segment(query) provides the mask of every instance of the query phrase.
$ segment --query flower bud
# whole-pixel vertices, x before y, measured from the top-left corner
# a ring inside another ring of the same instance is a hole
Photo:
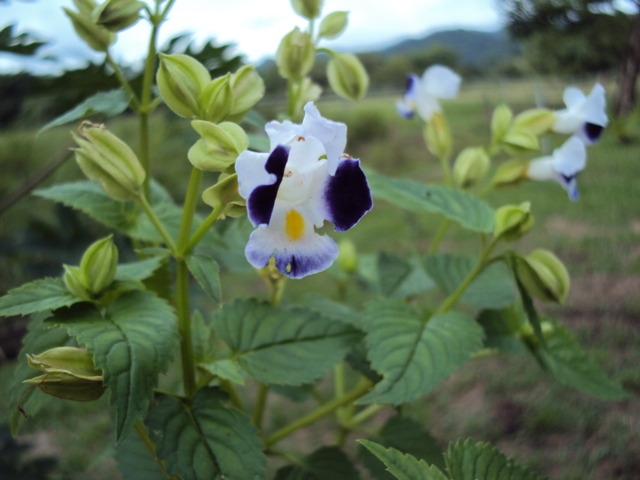
[[[63,265],[64,271],[63,280],[68,290],[74,295],[85,300],[89,300],[91,296],[87,288],[86,281],[79,267],[77,266],[73,266]]]
[[[215,123],[219,123],[227,117],[232,110],[234,102],[234,97],[230,83],[230,73],[212,80],[208,83],[202,92],[199,102],[201,115],[199,116],[204,120]]]
[[[538,108],[540,109],[529,109],[522,112],[515,117],[514,122],[514,127],[528,132],[535,136],[539,136],[551,130],[557,118],[551,110]]]
[[[300,93],[298,97],[296,102],[295,111],[301,111],[306,103],[315,101],[321,96],[322,90],[321,86],[313,82],[309,77],[305,77],[302,81],[300,87]]]
[[[494,143],[502,140],[502,138],[509,128],[512,118],[512,113],[508,106],[504,104],[501,104],[494,109],[491,124],[492,139]]]
[[[101,370],[95,368],[93,361],[93,355],[85,349],[72,347],[58,347],[46,351],[39,355],[27,355],[28,364],[34,369],[44,372],[44,374],[24,381],[33,384],[45,393],[59,398],[77,401],[90,401],[98,399],[104,393],[105,389]]]
[[[517,274],[518,278],[529,294],[545,302],[553,302],[563,304],[568,293],[570,284],[569,275],[564,265],[552,252],[542,249],[538,249],[523,257],[517,256]]]
[[[160,64],[157,75],[157,84],[161,95],[167,106],[179,116],[190,118],[200,116],[200,97],[206,87],[212,81],[209,72],[202,64],[192,57],[180,54],[168,55],[160,53]]]
[[[339,242],[339,253],[336,262],[340,269],[349,274],[354,273],[357,269],[358,258],[355,246],[352,241],[346,239]]]
[[[276,64],[278,68],[280,76],[286,79],[297,81],[301,80],[312,68],[315,60],[315,48],[310,36],[307,32],[302,32],[297,26],[281,40],[276,53]]]
[[[339,96],[348,100],[356,101],[362,99],[367,91],[369,83],[369,77],[363,65],[355,55],[347,53],[339,53],[333,52],[327,66],[327,77],[332,90]]]
[[[240,121],[248,111],[264,96],[265,90],[264,82],[253,66],[248,65],[241,68],[231,76],[230,81],[231,89],[233,93],[234,102],[230,113],[233,121]]]
[[[71,21],[75,31],[82,40],[91,48],[96,51],[102,52],[106,52],[108,48],[115,40],[115,34],[101,26],[95,24],[88,14],[79,13],[63,7],[65,13]]]
[[[79,14],[88,18],[90,18],[94,9],[98,6],[97,2],[94,0],[72,0],[77,9]]]
[[[319,35],[320,38],[331,39],[338,37],[346,28],[348,21],[348,12],[341,11],[331,13],[324,18],[320,24]]]
[[[452,145],[452,139],[449,127],[445,117],[441,112],[436,112],[426,124],[423,133],[425,141],[430,152],[439,158],[447,159],[451,155]]]
[[[202,197],[204,203],[214,208],[231,204],[239,206],[244,206],[245,202],[239,193],[238,187],[237,174],[234,173],[218,181],[218,183],[203,192]]]
[[[495,186],[499,186],[514,185],[521,182],[527,178],[528,162],[523,160],[511,160],[504,163],[498,167],[491,182]]]
[[[101,25],[113,32],[117,32],[125,29],[136,23],[140,19],[139,10],[145,7],[145,3],[138,0],[107,0],[92,11],[92,19],[96,24]]]
[[[79,265],[81,276],[85,281],[87,290],[92,294],[98,294],[110,285],[114,279],[118,262],[118,251],[113,242],[112,236],[108,236],[93,243],[85,252]]]
[[[135,154],[128,145],[106,129],[92,126],[88,128],[84,128],[81,133],[82,137],[72,134],[80,148],[75,150],[77,162],[83,172],[89,179],[100,182],[106,193],[114,199],[124,201],[133,199],[138,196],[146,175],[144,170]]]
[[[292,7],[297,14],[309,20],[313,20],[319,16],[322,8],[323,0],[291,0]]]
[[[525,154],[540,149],[539,142],[536,136],[528,131],[518,127],[512,126],[504,135],[502,139],[503,148],[504,148],[506,152],[512,155],[516,155]]]
[[[480,147],[468,147],[461,151],[455,161],[453,169],[453,178],[456,186],[461,189],[471,188],[484,178],[490,166],[490,160],[484,149]]]
[[[502,237],[505,241],[512,241],[518,239],[532,228],[534,220],[530,212],[530,202],[525,202],[519,205],[507,205],[500,208],[496,211],[494,218],[495,227],[494,228],[494,238]]]
[[[248,146],[248,137],[242,128],[235,123],[227,122],[216,124],[199,120],[194,120],[191,124],[194,129],[200,134],[201,138],[191,148],[188,153],[188,158],[192,165],[202,170],[211,171],[222,171],[234,164],[240,152],[246,150]]]

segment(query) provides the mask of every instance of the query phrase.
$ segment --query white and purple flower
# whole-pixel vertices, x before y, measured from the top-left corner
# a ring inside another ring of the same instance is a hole
[[[273,255],[278,270],[289,277],[298,278],[325,270],[333,263],[339,252],[337,244],[330,236],[316,234],[315,229],[323,226],[325,220],[332,222],[338,232],[346,231],[356,224],[373,206],[368,183],[358,160],[343,154],[346,143],[346,125],[323,118],[312,102],[304,106],[305,116],[302,124],[271,121],[265,128],[271,143],[271,153],[242,152],[235,163],[240,195],[247,200],[248,217],[256,229],[251,235],[245,250],[246,259],[256,268],[265,268]]]
[[[596,83],[587,97],[579,88],[572,86],[565,89],[563,96],[563,100],[567,108],[554,112],[556,116],[556,121],[552,129],[555,133],[578,135],[585,143],[590,144],[595,143],[608,123],[608,118],[605,112],[606,102],[604,87],[600,83]]]
[[[569,197],[573,202],[579,198],[577,186],[577,175],[583,170],[586,165],[586,148],[582,140],[574,135],[567,140],[560,148],[554,150],[552,155],[533,160],[529,164],[527,172],[527,178],[534,180],[548,180],[558,182],[567,192]]]
[[[396,103],[398,113],[405,118],[412,118],[416,111],[427,123],[434,114],[442,111],[438,100],[446,100],[453,99],[457,96],[461,81],[461,77],[447,67],[440,65],[433,65],[426,70],[421,78],[414,74],[410,74],[407,78],[407,82],[405,92],[402,100]]]

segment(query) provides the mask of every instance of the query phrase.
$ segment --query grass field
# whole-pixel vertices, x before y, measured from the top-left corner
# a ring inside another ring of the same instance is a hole
[[[489,441],[538,472],[554,479],[606,480],[610,479],[639,480],[640,470],[640,192],[637,183],[640,143],[620,144],[607,132],[599,143],[588,149],[588,166],[579,178],[581,201],[571,203],[558,184],[530,183],[488,195],[487,199],[493,206],[530,200],[537,226],[516,245],[522,253],[540,246],[554,251],[566,264],[572,276],[572,288],[563,309],[540,306],[544,312],[561,320],[602,367],[634,396],[622,402],[605,402],[556,384],[528,357],[512,355],[488,357],[471,362],[425,398],[404,408],[404,412],[424,423],[445,448],[447,441],[466,436]],[[105,232],[98,224],[30,196],[0,216],[0,293],[43,274],[59,275],[61,262],[74,262],[90,240]],[[318,104],[325,116],[349,124],[347,151],[369,168],[392,176],[432,182],[442,181],[438,163],[424,148],[420,122],[403,120],[395,114],[394,97],[374,97],[356,105],[331,100]],[[58,462],[50,476],[14,478],[119,479],[112,459],[110,424],[104,397],[99,403],[79,406],[57,401],[52,409],[29,421],[18,440],[36,445],[29,455],[54,457]],[[563,85],[559,82],[529,82],[480,84],[464,87],[459,99],[445,104],[457,151],[466,146],[488,144],[491,109],[504,100],[517,112],[535,104],[536,93],[550,107],[560,108]],[[363,255],[382,250],[401,253],[424,252],[441,221],[435,215],[421,218],[380,201],[358,226],[339,238],[351,238]],[[69,143],[68,128],[59,128],[36,137],[35,132],[22,129],[0,132],[0,199],[23,181],[63,151]],[[160,113],[153,120],[153,169],[158,179],[181,201],[190,166],[184,155],[195,138],[187,123]],[[322,274],[297,282],[289,282],[287,294],[292,299],[311,290],[334,295],[335,287],[331,274]],[[256,276],[225,275],[225,299],[265,292]],[[446,251],[476,248],[476,242],[459,229],[452,228],[441,247]],[[108,122],[113,131],[135,144],[135,121],[130,117]],[[14,365],[5,361],[0,368],[0,408],[8,412],[6,389]],[[82,178],[72,160],[59,169],[45,184]],[[269,423],[277,425],[292,406],[280,400]],[[358,306],[367,296],[355,286],[346,293],[349,301]],[[545,146],[547,155],[562,139],[553,137]],[[295,437],[313,447],[314,438],[324,437],[321,431],[316,437]],[[267,117],[271,107],[262,109]]]

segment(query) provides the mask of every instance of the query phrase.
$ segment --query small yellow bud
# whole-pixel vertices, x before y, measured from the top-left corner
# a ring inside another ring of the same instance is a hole
[[[201,95],[200,100],[200,104],[201,118],[210,122],[218,123],[227,118],[232,110],[234,102],[234,98],[230,83],[230,73],[213,80],[206,86]]]
[[[514,185],[523,181],[527,178],[528,162],[523,160],[511,160],[504,163],[498,167],[491,182],[495,186],[499,186]]]
[[[528,292],[533,296],[545,302],[553,302],[562,304],[566,298],[570,285],[569,275],[564,265],[552,252],[542,249],[538,249],[523,257],[517,256],[517,274],[519,279]]]
[[[202,170],[211,171],[222,171],[233,165],[240,153],[248,148],[248,137],[242,128],[235,123],[227,122],[216,124],[199,120],[194,120],[191,124],[194,129],[199,133],[201,137],[188,152],[189,161],[196,167]]]
[[[452,148],[452,139],[450,130],[444,114],[440,112],[436,112],[426,124],[423,133],[428,150],[437,157],[442,159],[446,159],[450,157]]]
[[[545,109],[528,109],[517,115],[514,120],[514,127],[528,132],[535,136],[539,136],[551,130],[556,120],[556,116],[551,110]]]
[[[323,0],[291,0],[292,7],[297,14],[309,20],[312,20],[316,18],[320,15],[323,3]]]
[[[319,33],[319,37],[329,39],[337,38],[346,28],[348,21],[348,12],[342,11],[337,11],[331,13],[324,18],[323,19],[320,25]]]
[[[502,138],[509,128],[513,116],[511,111],[507,105],[502,104],[497,106],[494,110],[491,123],[492,141],[494,142],[500,142]]]
[[[89,300],[91,296],[87,288],[86,282],[79,267],[77,266],[73,266],[63,265],[64,271],[63,280],[68,290],[76,296],[85,300]]]
[[[339,244],[339,253],[336,261],[338,266],[346,273],[354,273],[357,269],[358,260],[357,253],[355,246],[350,240],[346,239],[347,240],[342,240]]]
[[[168,107],[180,116],[188,118],[198,117],[200,113],[200,98],[205,89],[211,82],[209,71],[199,62],[190,56],[180,54],[168,55],[160,53],[160,65],[157,75],[157,84],[161,95]]]
[[[490,159],[483,148],[479,147],[468,147],[461,151],[454,162],[453,173],[454,184],[461,189],[465,189],[473,187],[484,178],[490,166]]]
[[[240,196],[238,188],[237,175],[235,173],[219,180],[218,183],[204,191],[202,197],[204,203],[214,208],[217,208],[221,206],[232,204],[237,206],[244,207],[245,203],[244,199]]]
[[[369,85],[369,77],[363,65],[355,55],[348,53],[339,53],[333,52],[327,66],[327,77],[332,90],[339,96],[348,100],[356,101],[362,99],[366,93]]]
[[[507,205],[499,208],[496,212],[494,218],[495,227],[494,228],[494,238],[502,237],[505,241],[512,241],[518,239],[532,228],[534,220],[530,212],[530,202],[525,202],[519,205]]]
[[[79,266],[82,279],[86,282],[86,287],[90,294],[94,295],[100,293],[110,285],[114,279],[118,262],[118,252],[117,248],[113,242],[112,236],[108,236],[93,243],[85,252],[82,258]]]
[[[247,112],[264,96],[265,90],[264,82],[253,66],[248,65],[241,68],[231,76],[230,83],[234,98],[233,107],[230,113],[231,118],[229,119],[237,122],[242,119]]]
[[[540,149],[538,138],[527,130],[514,126],[512,126],[504,135],[502,139],[502,146],[506,152],[512,155],[519,155],[528,153]]]
[[[108,48],[115,40],[115,34],[103,27],[98,25],[91,19],[89,13],[85,14],[83,9],[80,13],[71,10],[67,8],[63,8],[64,12],[71,21],[75,31],[82,40],[91,48],[96,51],[102,52],[106,52]]]
[[[117,32],[125,29],[136,23],[140,18],[139,10],[145,7],[145,3],[138,0],[107,0],[92,11],[92,19],[95,23],[104,27],[113,32]]]
[[[303,79],[313,66],[315,58],[315,48],[310,36],[307,32],[303,32],[297,27],[282,38],[276,53],[276,64],[280,74],[283,78],[295,81],[299,81]]]

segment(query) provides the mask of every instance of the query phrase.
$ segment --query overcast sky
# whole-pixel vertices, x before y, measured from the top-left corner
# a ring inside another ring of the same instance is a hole
[[[350,11],[349,25],[344,35],[338,39],[324,42],[326,46],[342,51],[360,51],[410,37],[419,37],[430,31],[461,27],[490,31],[500,29],[501,19],[494,0],[353,0],[325,0],[322,15],[338,10]],[[177,0],[168,20],[161,30],[160,44],[179,33],[192,32],[197,41],[214,38],[220,43],[235,43],[238,51],[247,55],[249,61],[256,62],[275,53],[280,38],[295,26],[306,27],[306,20],[294,14],[288,0]],[[0,3],[0,27],[17,22],[18,30],[36,33],[52,44],[41,51],[41,56],[54,56],[63,60],[67,67],[78,66],[89,58],[100,58],[77,38],[61,7],[72,6],[72,0],[46,0],[32,1],[8,0],[8,3]],[[142,58],[145,52],[148,29],[141,23],[119,34],[114,50],[116,58],[130,63]],[[20,69],[25,63],[19,57],[0,54],[0,69],[6,71]],[[43,68],[30,65],[30,71]]]

